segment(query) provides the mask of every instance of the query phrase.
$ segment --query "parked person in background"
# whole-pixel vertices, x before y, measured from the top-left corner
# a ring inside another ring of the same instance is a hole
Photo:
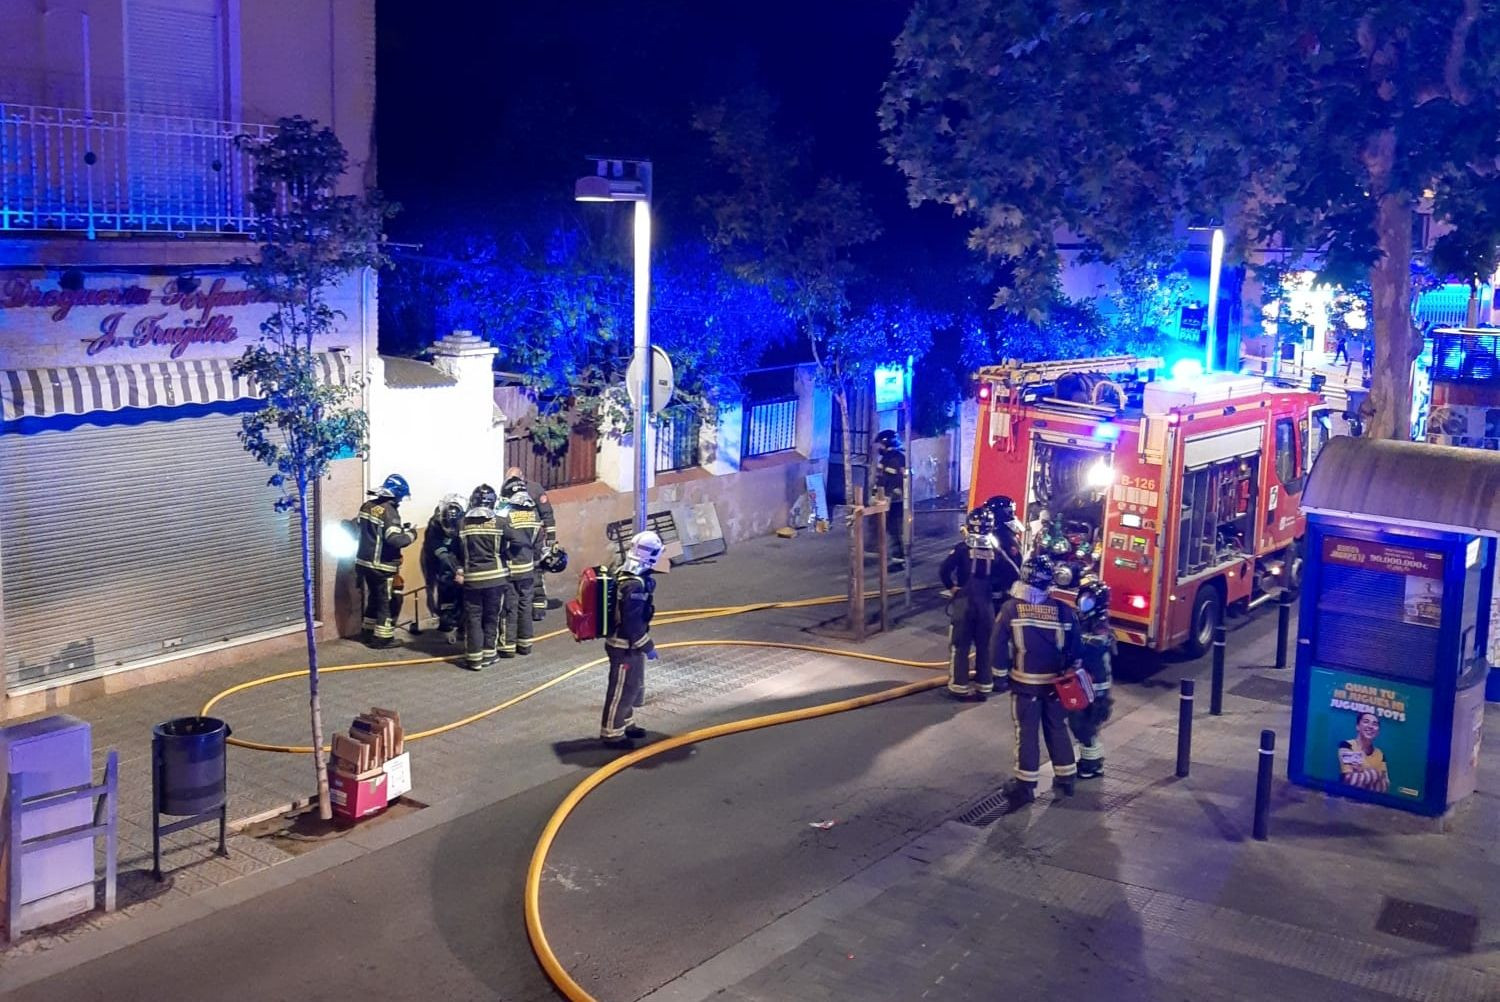
[[[898,433],[888,428],[878,433],[874,441],[875,487],[878,495],[882,495],[891,502],[886,519],[886,530],[889,538],[890,568],[895,571],[903,568],[906,556],[903,543],[905,486],[907,462]]]
[[[434,510],[425,531],[422,548],[421,563],[426,589],[426,602],[429,612],[438,619],[438,627],[450,644],[458,641],[457,633],[462,619],[463,589],[455,582],[455,574],[459,567],[459,530],[466,508],[465,500],[458,493],[445,496]]]
[[[635,534],[615,579],[615,609],[605,641],[609,672],[600,735],[606,747],[633,748],[635,739],[645,736],[645,730],[636,723],[634,715],[644,688],[645,660],[656,660],[657,654],[650,635],[650,627],[654,614],[655,571],[660,560],[663,544],[658,534],[650,530]]]
[[[545,530],[538,513],[537,505],[525,488],[523,480],[514,479],[505,481],[509,489],[504,499],[508,524],[507,541],[507,557],[510,573],[504,633],[506,644],[513,644],[516,655],[527,656],[532,652],[534,619],[532,611],[535,582],[540,576],[536,568],[545,538]]]
[[[407,481],[400,474],[392,474],[375,490],[368,492],[374,495],[362,505],[358,513],[359,539],[356,562],[365,597],[362,638],[367,646],[378,649],[394,646],[395,608],[393,581],[399,571],[402,550],[414,541],[413,527],[400,519],[399,505],[410,493]]]
[[[459,546],[460,558],[455,580],[463,589],[464,635],[465,646],[464,667],[476,671],[493,664],[502,656],[499,637],[509,572],[505,560],[505,528],[496,512],[497,494],[489,484],[480,484],[471,494],[468,508],[459,529]]]
[[[1051,559],[1038,553],[1024,561],[1021,581],[1015,585],[997,617],[994,636],[995,669],[1008,671],[1011,685],[1013,717],[1016,730],[1017,758],[1014,777],[1003,790],[1013,809],[1033,802],[1040,774],[1041,741],[1045,738],[1054,773],[1054,787],[1067,796],[1073,793],[1077,767],[1065,712],[1053,686],[1065,671],[1078,665],[1080,657],[1078,621],[1072,608],[1048,594],[1054,578]]]
[[[512,481],[520,481],[526,491],[536,503],[536,510],[544,529],[543,541],[538,553],[539,557],[557,546],[557,534],[555,512],[546,492],[540,483],[525,480],[523,472],[519,467],[512,466],[506,472],[506,480],[501,492],[508,494]],[[534,577],[531,613],[534,621],[544,620],[548,606],[543,574],[539,571]]]
[[[949,595],[950,636],[950,664],[949,693],[959,700],[984,702],[995,687],[991,664],[990,633],[995,617],[991,576],[998,556],[999,542],[994,533],[994,517],[988,509],[981,507],[970,512],[966,521],[967,536],[943,560],[938,571],[945,594]],[[972,680],[970,665],[970,648],[973,652]]]
[[[1102,776],[1104,764],[1104,750],[1099,734],[1111,712],[1112,660],[1118,649],[1108,620],[1109,588],[1101,583],[1087,582],[1080,587],[1077,598],[1077,610],[1081,634],[1081,657],[1083,670],[1088,674],[1094,693],[1094,699],[1088,708],[1068,714],[1069,725],[1080,747],[1077,774],[1079,780]]]

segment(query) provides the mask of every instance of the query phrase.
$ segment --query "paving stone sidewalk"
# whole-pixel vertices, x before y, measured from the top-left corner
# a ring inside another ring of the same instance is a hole
[[[796,999],[984,1000],[1023,997],[1147,1000],[1309,999],[1474,1001],[1500,999],[1500,849],[1500,722],[1490,713],[1477,793],[1442,823],[1292,787],[1284,778],[1291,695],[1290,673],[1231,667],[1224,717],[1210,719],[1200,698],[1190,777],[1175,779],[1175,700],[1167,692],[1106,727],[1107,773],[1069,800],[1050,796],[983,829],[951,822],[904,857],[912,872],[866,902],[814,927],[816,932],[710,995],[665,987],[652,999],[712,998],[738,1002]],[[1270,841],[1250,837],[1258,735],[1262,727],[1278,731],[1278,749]],[[1239,653],[1241,664],[1265,665],[1274,633]],[[735,970],[734,958],[720,958],[721,970]],[[1393,925],[1391,907],[1408,913]]]
[[[305,667],[305,659],[287,655],[105,696],[64,708],[92,724],[97,772],[110,748],[120,755],[119,909],[28,935],[0,954],[0,960],[42,951],[291,858],[269,841],[232,833],[227,858],[215,856],[216,828],[211,824],[163,838],[164,883],[151,878],[150,749],[152,726],[175,717],[197,714],[214,695],[247,681]],[[602,685],[596,668],[555,684],[506,709],[413,744],[414,799],[431,805],[494,783],[497,769],[538,783],[597,765],[589,739],[596,735]],[[577,665],[604,656],[599,644],[577,645],[565,634],[539,643],[533,654],[476,674],[448,661],[323,674],[321,687],[325,735],[348,726],[349,719],[373,705],[398,709],[409,735],[473,717],[546,684]],[[663,611],[832,595],[846,590],[846,536],[832,534],[752,540],[711,561],[679,568],[661,578],[657,601]],[[734,698],[737,691],[807,665],[804,655],[746,648],[669,649],[649,670],[645,720],[680,730]],[[316,785],[310,756],[231,748],[228,761],[231,828],[310,800]],[[211,711],[228,722],[237,738],[273,744],[308,745],[310,730],[305,679],[290,679],[248,689],[226,698]],[[848,646],[830,638],[841,606],[821,606],[714,619],[654,630],[659,643],[702,638],[773,639]],[[945,637],[935,595],[919,594],[925,614],[909,618],[899,631],[867,641],[865,651],[940,659]],[[389,651],[372,652],[353,641],[333,641],[319,648],[323,667],[456,654],[434,629]],[[936,563],[947,544],[937,520],[917,542],[914,567],[921,583],[935,576]],[[538,634],[562,629],[561,610],[553,608]],[[554,743],[578,738],[577,755],[560,753]]]

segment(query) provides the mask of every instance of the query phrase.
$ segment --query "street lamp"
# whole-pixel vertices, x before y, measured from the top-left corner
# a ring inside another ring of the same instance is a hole
[[[648,458],[646,441],[653,392],[652,355],[649,331],[649,317],[652,166],[650,160],[596,157],[588,157],[596,164],[596,174],[579,178],[575,185],[575,200],[582,202],[635,202],[633,234],[633,306],[635,367],[642,375],[635,403],[634,421],[636,476],[636,532],[647,529]]]
[[[1206,321],[1205,370],[1210,371],[1218,369],[1217,357],[1218,345],[1217,317],[1219,301],[1219,293],[1225,247],[1225,234],[1220,222],[1213,221],[1200,225],[1188,225],[1190,231],[1211,231]],[[1226,358],[1226,367],[1238,370],[1237,359],[1233,367],[1229,365],[1230,360]]]

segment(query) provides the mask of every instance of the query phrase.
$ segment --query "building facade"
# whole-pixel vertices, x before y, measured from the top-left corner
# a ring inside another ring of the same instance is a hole
[[[344,184],[351,193],[373,181],[374,4],[355,0],[0,0],[0,283],[0,599],[5,718],[58,706],[85,695],[297,645],[302,624],[300,543],[295,515],[274,511],[268,470],[243,451],[236,433],[257,392],[229,370],[269,314],[234,265],[253,251],[252,166],[236,137],[264,138],[282,116],[301,115],[333,128],[351,157]],[[323,379],[360,386],[358,401],[367,405],[376,323],[376,277],[355,273],[330,298],[342,315],[332,336],[315,347]],[[364,462],[338,460],[314,498],[314,546],[357,508],[369,478]],[[334,588],[339,566],[321,556],[316,563],[317,616],[325,636],[359,621],[353,599]]]

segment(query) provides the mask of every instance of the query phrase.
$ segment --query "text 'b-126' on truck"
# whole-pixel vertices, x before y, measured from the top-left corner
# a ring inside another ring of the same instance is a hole
[[[971,507],[999,494],[1013,498],[1026,529],[1025,552],[1045,552],[1058,564],[1058,593],[1065,600],[1087,579],[1100,579],[1112,589],[1111,620],[1119,641],[1158,650],[1181,647],[1195,656],[1205,652],[1227,611],[1244,612],[1299,582],[1305,519],[1299,507],[1307,473],[1331,429],[1328,409],[1321,395],[1271,386],[1259,378],[1221,372],[1164,379],[1160,358],[1117,357],[985,367],[978,374],[979,414],[974,452]]]

